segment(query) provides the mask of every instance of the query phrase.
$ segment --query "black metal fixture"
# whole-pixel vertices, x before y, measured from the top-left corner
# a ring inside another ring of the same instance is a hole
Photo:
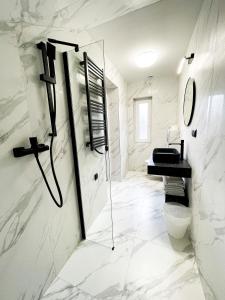
[[[49,135],[51,136],[50,147],[46,145],[42,144],[38,144],[37,137],[31,137],[30,140],[31,148],[26,148],[22,147],[14,148],[13,151],[14,157],[22,157],[30,154],[34,155],[48,190],[55,204],[59,207],[63,207],[63,199],[60,187],[57,178],[55,171],[54,165],[53,154],[53,146],[54,138],[57,134],[56,127],[56,94],[55,87],[56,81],[54,61],[56,57],[56,51],[55,46],[49,43],[39,42],[36,47],[42,51],[42,56],[44,69],[44,73],[40,75],[40,80],[45,82],[46,84],[49,108],[51,124],[51,132]],[[40,152],[46,151],[50,149],[50,161],[52,172],[53,177],[56,185],[59,197],[59,201],[57,201],[53,194],[46,177],[38,156]]]
[[[42,55],[44,70],[44,74],[40,74],[40,80],[45,82],[47,91],[48,101],[50,116],[52,131],[52,135],[56,136],[57,134],[55,123],[55,116],[53,104],[53,98],[51,85],[52,85],[54,90],[54,95],[55,93],[55,88],[56,80],[54,63],[56,52],[55,46],[49,43],[39,42],[36,47],[42,51]]]
[[[191,136],[196,138],[197,136],[197,129],[193,130],[192,130],[191,134],[193,135]]]
[[[48,190],[53,200],[58,207],[62,207],[63,205],[63,200],[61,192],[56,175],[55,173],[53,160],[52,155],[52,143],[50,147],[50,149],[48,145],[38,143],[37,137],[31,137],[29,138],[31,146],[30,148],[18,147],[13,149],[14,158],[15,157],[21,157],[26,156],[32,154],[34,155],[41,172],[44,180],[46,184]],[[39,159],[39,153],[50,150],[50,154],[52,171],[54,179],[56,184],[60,199],[60,203],[59,201],[58,203],[54,196],[50,187]]]
[[[191,123],[194,115],[196,98],[196,84],[194,79],[190,77],[187,82],[186,85],[184,94],[183,111],[183,115],[184,123],[186,126],[190,126]]]
[[[188,57],[185,56],[185,59],[188,60],[188,64],[191,64],[194,58],[194,53],[190,53],[192,54]]]
[[[56,58],[56,51],[55,46],[49,43],[39,42],[36,47],[42,51],[42,56],[44,68],[44,74],[40,74],[40,79],[46,83],[49,107],[51,124],[51,133],[49,134],[51,137],[50,147],[47,145],[39,144],[36,137],[31,137],[30,140],[31,148],[18,147],[13,149],[14,157],[21,157],[33,154],[35,157],[49,192],[53,200],[58,207],[63,207],[63,199],[59,184],[56,175],[54,167],[53,153],[52,151],[54,138],[57,134],[56,127],[56,94],[55,90],[56,78],[55,74],[54,61]],[[71,125],[71,136],[74,159],[75,177],[79,211],[81,228],[81,235],[84,240],[86,238],[82,202],[81,187],[80,183],[79,168],[77,152],[76,140],[74,122],[72,127]],[[59,203],[55,198],[48,183],[47,179],[38,157],[39,153],[43,152],[49,150],[50,150],[50,160],[52,172],[58,192],[60,200],[59,199]],[[69,73],[67,57],[67,53],[63,53],[65,73],[66,86],[68,102],[68,106],[70,109],[70,103],[72,109],[72,99],[70,86],[69,79]],[[76,44],[69,43],[52,39],[48,39],[49,42],[61,44],[68,46],[71,46],[75,48],[75,52],[79,51],[79,46]],[[69,115],[70,123],[74,121],[73,116],[73,111],[69,109]],[[66,66],[65,61],[67,61],[67,69]]]
[[[48,38],[48,41],[51,43],[59,44],[67,46],[74,47],[75,52],[79,52],[79,45],[77,44],[63,41],[50,38]]]
[[[47,151],[49,150],[49,146],[44,144],[38,144],[37,139],[37,137],[31,137],[29,138],[31,146],[30,148],[18,147],[13,149],[14,158],[15,157],[21,157],[26,156],[32,154],[37,155],[42,152]]]
[[[84,67],[85,79],[86,89],[87,107],[88,111],[89,133],[90,141],[86,143],[88,147],[89,145],[92,152],[94,150],[100,154],[104,154],[97,149],[104,146],[106,151],[108,151],[108,139],[107,124],[106,101],[105,89],[104,78],[104,74],[103,70],[98,67],[88,56],[86,52],[83,53],[83,60],[80,64]]]
[[[55,95],[55,89],[56,79],[54,62],[56,58],[56,48],[52,43],[75,47],[74,48],[76,53],[80,50],[78,44],[76,44],[49,38],[47,43],[41,42],[37,44],[37,48],[41,50],[42,51],[42,55],[44,70],[44,74],[40,74],[40,80],[44,81],[46,84],[49,108],[51,124],[52,128],[52,133],[55,137],[57,135],[57,131],[55,126],[54,115],[53,98],[51,86],[52,84],[53,88],[53,92]]]
[[[184,150],[184,140],[180,140],[182,141],[179,143],[170,143],[167,145],[180,145],[180,160],[183,160]]]
[[[72,96],[70,80],[69,64],[68,59],[68,53],[64,51],[63,56],[64,69],[65,77],[66,89],[67,97],[68,111],[69,115],[70,129],[71,138],[72,146],[73,158],[75,174],[76,185],[77,193],[77,197],[79,212],[82,239],[86,239],[86,233],[84,219],[83,207],[82,200],[82,196],[80,178],[79,164],[77,147],[76,136],[75,128],[74,113]]]
[[[104,82],[104,73],[91,59],[87,57],[87,53],[83,53],[84,61],[80,64],[84,66],[85,81],[89,84],[88,89],[86,84],[87,100],[87,106],[91,117],[91,121],[89,120],[89,126],[91,122],[91,127],[90,136],[92,135],[93,146],[92,151],[94,150],[99,153],[102,154],[97,148],[104,146],[106,151],[108,151],[108,145],[106,109],[105,89]],[[63,55],[64,70],[67,96],[67,100],[69,117],[72,146],[74,167],[76,176],[77,197],[79,212],[81,228],[81,234],[83,239],[85,239],[86,235],[84,219],[80,178],[79,164],[77,146],[76,140],[75,121],[74,108],[73,104],[71,84],[70,79],[70,68],[68,56],[68,52],[64,52]],[[114,241],[112,209],[111,184],[110,187],[111,210],[112,232],[112,243],[113,241],[112,250],[115,250]],[[95,140],[94,132],[102,132],[103,130],[106,138],[99,137],[97,136]],[[98,180],[99,175],[97,172],[94,176],[94,180]],[[102,117],[102,121],[98,119],[99,116]],[[91,146],[90,141],[86,146]],[[109,157],[109,152],[104,153]],[[96,118],[95,120],[94,114],[96,114]],[[99,81],[102,83],[99,86]],[[103,49],[104,47],[104,41],[103,43]],[[110,169],[110,163],[109,166]]]

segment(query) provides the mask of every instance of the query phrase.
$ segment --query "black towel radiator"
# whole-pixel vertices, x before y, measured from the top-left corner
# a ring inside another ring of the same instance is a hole
[[[107,121],[106,102],[106,98],[104,78],[104,71],[98,67],[88,55],[85,51],[83,54],[83,61],[80,63],[84,68],[86,91],[87,105],[88,115],[89,135],[90,141],[85,145],[90,146],[91,151],[96,151],[101,154],[104,154],[97,149],[104,146],[106,151],[108,151],[108,142]]]

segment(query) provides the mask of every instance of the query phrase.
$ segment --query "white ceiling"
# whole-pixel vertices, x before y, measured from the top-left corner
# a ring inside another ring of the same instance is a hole
[[[105,52],[124,77],[129,82],[141,80],[151,75],[156,76],[166,76],[175,75],[180,59],[186,54],[185,52],[196,22],[201,6],[203,0],[163,0],[132,12],[96,27],[89,30],[90,34],[96,39],[105,39]],[[159,56],[156,62],[153,66],[144,69],[138,68],[135,64],[135,56],[140,53],[144,52],[149,50],[153,50],[157,52]]]

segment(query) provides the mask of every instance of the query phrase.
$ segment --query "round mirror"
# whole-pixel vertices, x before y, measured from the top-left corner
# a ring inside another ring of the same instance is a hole
[[[194,79],[190,78],[189,78],[186,85],[184,97],[183,110],[184,124],[188,127],[191,123],[193,117],[195,105],[196,89],[195,83]]]

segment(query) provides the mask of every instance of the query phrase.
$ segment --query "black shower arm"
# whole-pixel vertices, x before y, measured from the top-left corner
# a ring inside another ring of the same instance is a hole
[[[79,52],[79,45],[74,43],[67,42],[54,39],[50,38],[48,38],[48,41],[51,43],[60,44],[62,45],[74,47],[75,52]]]

